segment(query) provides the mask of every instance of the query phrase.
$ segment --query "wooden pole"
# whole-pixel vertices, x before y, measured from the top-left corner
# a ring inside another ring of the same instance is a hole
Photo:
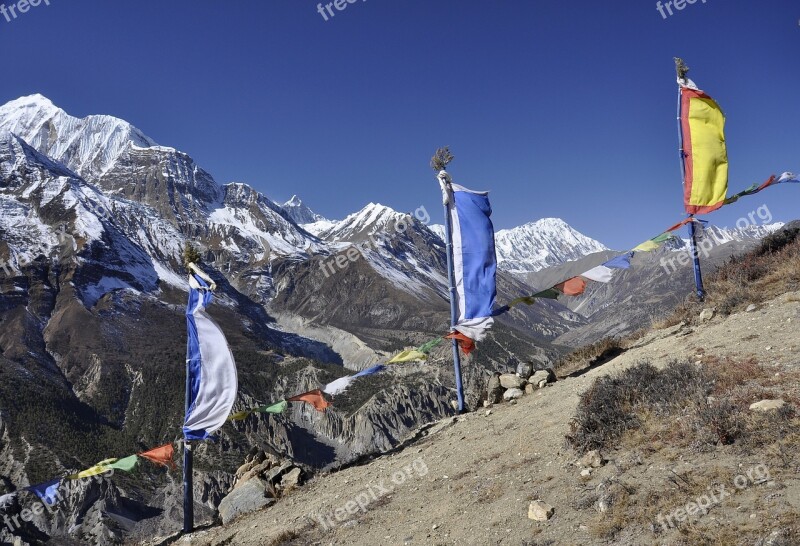
[[[696,293],[700,301],[704,301],[706,294],[704,289],[699,254],[697,250],[696,233],[696,228],[693,214],[688,215],[693,220],[689,223],[690,245],[690,250],[693,263],[695,284],[696,284]],[[682,177],[682,183],[685,183],[685,157],[683,128],[681,122],[681,93],[679,84],[678,102],[677,105],[677,118],[679,141],[679,146],[680,162]],[[681,58],[674,58],[676,69],[676,73],[679,81],[684,81],[689,70]]]

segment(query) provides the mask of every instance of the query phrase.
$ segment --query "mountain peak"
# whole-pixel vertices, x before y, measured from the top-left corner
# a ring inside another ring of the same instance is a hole
[[[34,94],[23,96],[11,101],[0,107],[1,108],[6,108],[13,109],[34,107],[59,110],[50,99],[39,93],[34,93]]]
[[[38,93],[18,98],[0,106],[0,131],[8,131],[18,135],[39,152],[64,164],[85,178],[100,175],[107,171],[121,154],[130,147],[147,148],[158,146],[155,142],[125,120],[106,115],[91,115],[84,118],[73,117],[57,106],[48,98]]]
[[[569,261],[575,260],[592,253],[608,250],[605,245],[580,233],[560,218],[543,218],[512,229],[501,230],[496,233],[496,244],[499,268],[515,274],[526,274]]]
[[[302,201],[297,195],[293,195],[291,199],[282,205],[280,206],[296,224],[300,225],[326,221],[324,217],[316,213],[307,206]]]

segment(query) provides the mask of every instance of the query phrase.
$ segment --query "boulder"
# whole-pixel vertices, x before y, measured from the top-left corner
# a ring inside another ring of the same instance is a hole
[[[530,383],[525,385],[524,393],[527,395],[529,394],[533,394],[536,388],[537,387]]]
[[[499,403],[502,399],[504,389],[501,384],[500,379],[500,375],[496,373],[489,378],[487,385],[487,400],[490,404]]]
[[[301,483],[302,470],[299,468],[295,468],[283,475],[280,485],[282,489],[299,486]]]
[[[260,479],[252,479],[232,491],[225,497],[221,501],[219,507],[219,513],[223,523],[225,525],[242,515],[255,511],[270,505],[275,502],[275,499],[267,496],[267,483]]]
[[[754,304],[749,304],[745,311],[746,312],[753,312],[757,310],[758,308],[758,306]]]
[[[532,375],[528,380],[531,384],[539,386],[540,383],[544,382],[545,386],[550,380],[550,375],[548,371],[544,370],[539,370]]]
[[[714,316],[714,309],[709,308],[705,308],[700,314],[699,317],[701,321],[710,321]]]
[[[781,408],[785,405],[785,401],[781,399],[769,400],[767,399],[751,404],[749,408],[752,411],[766,412],[773,411],[777,410]]]
[[[554,513],[554,508],[550,505],[540,500],[537,500],[530,503],[528,513],[529,519],[536,521],[546,521],[550,519]]]
[[[504,374],[499,376],[500,383],[503,388],[508,389],[521,389],[524,385],[526,381],[522,378],[514,374]]]
[[[533,373],[534,369],[533,363],[529,362],[520,362],[516,368],[516,374],[520,377],[529,377]]]
[[[503,399],[507,401],[514,400],[522,397],[524,394],[522,390],[518,388],[509,388],[503,395]]]
[[[263,461],[259,464],[254,465],[248,470],[239,478],[234,486],[234,489],[238,487],[242,484],[255,477],[258,477],[271,467],[272,463],[269,459]]]
[[[237,477],[243,476],[245,474],[254,467],[256,463],[252,461],[243,464],[236,470],[235,475]]]
[[[288,471],[293,468],[293,463],[287,462],[277,467],[273,468],[265,475],[265,479],[272,484],[276,483],[278,478],[282,477]]]
[[[598,450],[591,450],[584,455],[579,461],[579,465],[584,468],[599,468],[603,466],[605,462],[605,460],[602,456]]]

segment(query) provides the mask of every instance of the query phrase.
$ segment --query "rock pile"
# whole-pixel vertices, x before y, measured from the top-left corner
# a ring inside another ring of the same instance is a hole
[[[219,514],[224,525],[242,515],[269,506],[292,489],[302,484],[304,471],[289,460],[283,460],[272,454],[257,450],[249,454],[244,463],[235,473],[236,480],[232,489],[222,500],[219,506]]]
[[[489,406],[504,401],[516,400],[527,394],[531,394],[536,390],[544,388],[549,383],[556,382],[556,376],[552,369],[533,370],[532,365],[520,364],[516,373],[501,374],[497,371],[488,379],[487,388],[487,396],[483,406]]]

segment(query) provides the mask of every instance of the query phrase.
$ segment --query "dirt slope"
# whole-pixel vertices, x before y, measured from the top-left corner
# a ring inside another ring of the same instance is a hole
[[[579,377],[560,381],[513,404],[502,404],[442,423],[426,437],[400,452],[330,475],[320,476],[271,507],[241,518],[228,526],[209,529],[180,539],[177,543],[201,546],[304,544],[360,545],[453,544],[461,545],[630,544],[796,544],[795,538],[782,538],[800,519],[800,455],[794,453],[746,453],[732,445],[708,451],[630,445],[604,454],[610,462],[582,477],[575,452],[564,441],[581,395],[599,375],[617,372],[645,360],[661,367],[678,358],[696,362],[708,357],[743,359],[753,357],[779,375],[772,388],[795,405],[800,397],[800,363],[796,333],[800,315],[800,292],[781,295],[753,312],[741,313],[692,326],[679,326],[650,332],[619,357]],[[640,518],[642,510],[647,510],[647,494],[670,495],[667,504],[677,510],[699,497],[700,477],[716,476],[703,491],[714,494],[726,486],[705,513],[675,527],[651,525]],[[601,514],[595,501],[598,491],[610,483],[622,484],[630,498],[627,507],[616,506]],[[547,523],[528,520],[529,503],[540,498],[556,509]],[[683,487],[681,480],[696,487]]]

